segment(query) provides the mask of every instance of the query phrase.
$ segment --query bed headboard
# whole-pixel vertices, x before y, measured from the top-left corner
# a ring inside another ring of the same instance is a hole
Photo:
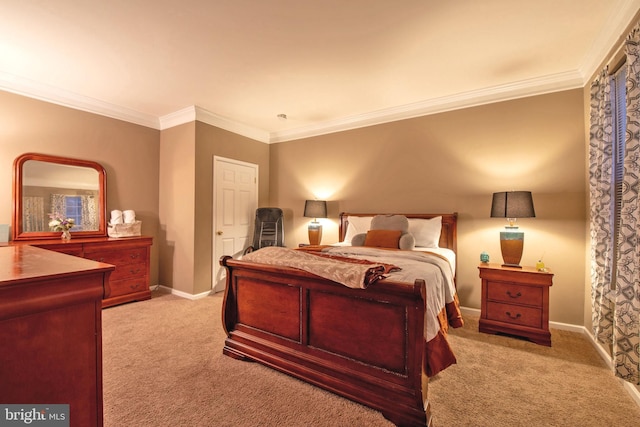
[[[442,217],[442,227],[439,245],[441,247],[450,249],[457,253],[457,213],[453,213],[449,214],[397,214],[406,216],[408,218],[415,218],[428,219],[440,216]],[[346,233],[349,216],[359,216],[363,217],[379,215],[381,213],[348,213],[344,212],[340,214],[339,235],[340,241],[343,241]]]

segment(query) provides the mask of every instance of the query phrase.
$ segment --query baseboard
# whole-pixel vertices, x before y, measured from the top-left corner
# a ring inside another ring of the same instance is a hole
[[[607,350],[596,340],[594,336],[588,329],[583,327],[583,333],[587,336],[594,347],[611,370],[613,376],[614,366],[613,361]],[[623,387],[638,406],[640,406],[640,390],[639,386],[634,385],[629,382],[619,378],[617,378]]]
[[[191,294],[168,287],[160,285],[156,285],[155,287],[152,287],[152,290],[157,290],[162,289],[172,294],[186,299],[193,300],[204,298],[212,294],[212,291],[209,291],[197,294]]]
[[[549,322],[549,328],[558,329],[585,334],[603,360],[611,369],[613,376],[613,362],[610,355],[602,345],[595,340],[595,338],[586,327],[558,322]],[[624,388],[635,402],[640,407],[640,388],[628,382],[618,378]],[[463,315],[481,316],[481,310],[467,307],[459,307]]]

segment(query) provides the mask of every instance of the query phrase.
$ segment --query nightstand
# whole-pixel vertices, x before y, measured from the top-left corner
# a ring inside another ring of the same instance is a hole
[[[552,284],[553,274],[546,272],[541,272],[532,267],[513,268],[503,267],[499,264],[487,264],[479,264],[479,274],[482,281],[481,317],[479,321],[479,331],[492,334],[502,333],[524,337],[538,344],[551,346],[551,335],[549,331],[549,289]]]

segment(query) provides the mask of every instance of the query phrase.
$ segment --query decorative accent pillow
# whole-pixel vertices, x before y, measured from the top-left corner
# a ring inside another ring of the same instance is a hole
[[[373,217],[369,216],[365,217],[351,216],[347,217],[348,224],[347,229],[345,235],[344,242],[352,242],[353,237],[358,234],[362,233],[366,233],[371,227],[371,221]]]
[[[371,221],[371,229],[374,230],[399,230],[404,233],[408,232],[409,227],[409,223],[407,217],[403,215],[376,215]]]
[[[406,250],[414,250],[415,246],[415,241],[414,236],[410,233],[403,233],[400,238],[399,241],[399,249]]]
[[[409,232],[415,237],[415,246],[420,247],[435,248],[439,247],[439,243],[442,225],[442,217],[438,216],[430,219],[409,218]]]
[[[399,248],[399,241],[402,234],[402,230],[370,230],[366,233],[366,237],[364,242],[364,246],[371,247],[394,248]]]

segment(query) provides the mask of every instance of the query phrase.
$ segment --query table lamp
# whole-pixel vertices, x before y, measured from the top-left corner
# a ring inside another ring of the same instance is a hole
[[[508,224],[505,231],[500,232],[500,243],[504,267],[521,268],[519,264],[522,256],[523,251],[524,233],[518,230],[518,227],[515,223],[517,218],[524,218],[535,217],[534,207],[531,192],[525,191],[493,192],[493,197],[491,211],[491,218],[507,218]]]
[[[319,245],[322,237],[322,225],[317,220],[317,218],[327,218],[327,206],[326,201],[314,200],[306,200],[304,212],[304,217],[314,218],[313,222],[310,222],[308,227],[309,241],[311,245]]]

